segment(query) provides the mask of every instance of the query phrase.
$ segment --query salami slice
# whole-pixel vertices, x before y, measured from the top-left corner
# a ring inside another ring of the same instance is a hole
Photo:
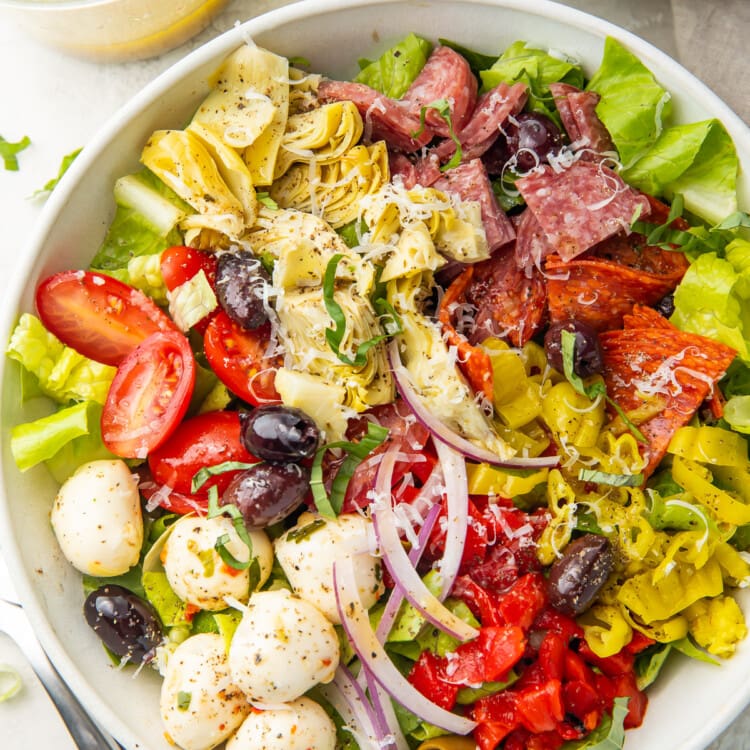
[[[596,113],[596,107],[600,100],[600,95],[592,91],[587,92],[565,83],[552,83],[549,87],[554,99],[564,127],[570,140],[573,150],[583,150],[582,159],[597,160],[601,154],[615,150],[610,134]]]
[[[417,185],[428,187],[432,186],[442,175],[437,158],[432,155],[428,154],[415,160],[402,153],[396,152],[389,152],[389,165],[392,178],[399,177],[406,188],[410,189]]]
[[[648,477],[661,461],[676,430],[688,423],[703,401],[709,396],[737,353],[730,347],[695,334],[680,331],[651,309],[636,306],[626,320],[626,324],[634,327],[602,333],[599,337],[603,352],[604,369],[603,374],[610,397],[627,413],[649,405],[662,407],[657,414],[638,426],[648,442],[640,448],[647,461],[643,474]]]
[[[634,304],[652,305],[676,288],[690,265],[682,252],[664,250],[646,245],[644,236],[633,234],[627,236],[620,234],[603,241],[587,254],[565,263],[556,255],[548,257],[546,263],[548,302],[551,322],[560,322],[573,318],[586,323],[599,332],[622,327],[624,315],[630,312]]]
[[[526,84],[516,83],[509,87],[506,83],[502,83],[480,96],[469,120],[464,129],[455,130],[463,151],[463,160],[476,159],[489,149],[501,133],[502,124],[512,115],[519,114],[526,102],[528,94]],[[455,143],[449,139],[439,144],[435,149],[442,163],[451,159],[456,149]]]
[[[545,258],[555,253],[555,249],[550,245],[542,228],[531,210],[525,208],[516,227],[517,237],[515,247],[516,262],[519,268],[524,269],[528,277],[532,272],[532,268],[540,269]]]
[[[467,266],[459,276],[455,278],[442,297],[439,308],[439,318],[445,339],[450,346],[455,346],[458,353],[458,365],[475,392],[481,393],[491,402],[493,398],[493,372],[490,358],[486,351],[480,347],[470,344],[466,337],[457,331],[453,322],[458,312],[466,303],[466,289],[473,277],[474,266]]]
[[[609,237],[623,230],[627,231],[637,210],[642,217],[650,213],[649,200],[624,183],[621,177],[603,164],[578,161],[567,168],[557,172],[547,165],[517,181],[516,186],[543,229],[547,239],[563,260],[568,261]]]
[[[494,195],[490,181],[483,164],[480,159],[476,159],[445,172],[441,178],[434,182],[434,187],[447,193],[456,195],[463,200],[470,201],[478,201],[481,207],[482,219],[490,252],[493,252],[515,238],[515,231],[508,217],[500,207]]]
[[[418,113],[416,117],[407,103],[391,99],[366,85],[352,82],[325,80],[320,83],[318,91],[318,98],[323,102],[350,100],[355,104],[365,123],[365,138],[370,141],[383,140],[393,149],[409,153],[415,152],[427,144],[435,135],[429,126],[425,127],[418,137],[414,135],[420,131],[420,119]]]
[[[436,101],[443,99],[449,102],[453,128],[455,132],[459,132],[469,120],[477,99],[477,82],[466,59],[458,53],[446,46],[438,46],[432,52],[425,65],[401,100],[410,104],[412,113],[419,119],[422,107],[427,107]],[[435,134],[445,137],[449,136],[448,123],[434,110],[427,109],[425,113],[425,121]]]
[[[474,265],[473,277],[466,290],[466,301],[476,307],[475,328],[469,338],[470,343],[478,344],[490,335],[506,339],[514,346],[521,346],[531,339],[540,328],[544,319],[546,308],[546,293],[544,279],[538,269],[532,267],[530,276],[517,266],[514,249],[509,247],[496,253],[489,259]]]

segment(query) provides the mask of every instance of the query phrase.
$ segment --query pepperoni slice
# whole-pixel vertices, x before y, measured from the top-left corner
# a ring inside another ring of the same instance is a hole
[[[629,226],[638,209],[641,217],[647,216],[651,211],[648,199],[624,183],[620,176],[604,165],[579,161],[557,173],[548,165],[516,181],[516,186],[546,234],[546,238],[563,260],[568,261]]]
[[[466,300],[477,308],[474,333],[468,338],[471,343],[478,343],[488,336],[495,336],[506,339],[514,346],[520,347],[532,338],[541,327],[546,311],[546,293],[544,279],[536,268],[531,269],[531,275],[527,276],[525,271],[516,265],[514,248],[510,247],[494,254],[490,259],[474,265],[473,278],[466,291]]]
[[[422,69],[401,100],[410,104],[412,111],[419,119],[422,107],[427,107],[438,100],[444,99],[450,103],[451,121],[455,132],[459,132],[467,122],[473,111],[477,96],[477,82],[466,59],[458,53],[446,46],[438,46],[433,51]],[[436,111],[428,109],[425,113],[425,121],[436,134],[445,137],[450,135],[448,125]]]
[[[640,449],[648,463],[643,473],[648,477],[661,461],[676,430],[688,423],[701,404],[710,394],[736,355],[735,349],[695,334],[680,331],[654,311],[640,306],[635,306],[631,315],[625,317],[626,329],[600,333],[604,364],[603,374],[609,394],[626,413],[642,407],[649,401],[664,404],[660,412],[638,426],[648,443]]]
[[[419,136],[413,135],[421,129],[419,114],[415,116],[409,106],[401,102],[389,98],[368,86],[359,83],[329,80],[325,80],[320,83],[317,95],[322,102],[350,100],[354,103],[365,123],[365,133],[371,141],[383,140],[394,149],[409,153],[417,151],[428,143],[435,136],[430,126],[423,128]]]
[[[583,160],[597,160],[599,155],[607,151],[615,150],[610,134],[596,113],[596,107],[600,100],[600,95],[593,91],[585,92],[570,84],[560,83],[552,83],[549,87],[554,99],[564,127],[575,150],[584,149]]]
[[[515,238],[515,231],[511,222],[498,204],[485,168],[480,159],[476,159],[445,172],[441,178],[434,182],[434,187],[447,193],[454,194],[465,201],[479,201],[481,208],[482,219],[490,252],[492,252],[511,241]]]

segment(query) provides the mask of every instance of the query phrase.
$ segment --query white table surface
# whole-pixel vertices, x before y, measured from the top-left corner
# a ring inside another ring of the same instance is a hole
[[[0,171],[0,291],[14,274],[15,259],[22,251],[43,204],[26,198],[55,174],[62,156],[85,144],[113,112],[155,76],[194,47],[231,27],[236,21],[289,3],[289,0],[233,0],[204,33],[174,51],[155,59],[135,63],[102,65],[81,61],[41,46],[0,16],[0,68],[4,85],[0,105],[0,135],[13,142],[28,134],[34,144],[20,155],[20,172]],[[750,30],[750,0],[597,0],[569,0],[569,4],[589,11],[627,27],[670,52],[719,93],[746,121],[750,121],[750,58],[744,45]],[[73,744],[55,712],[54,708],[15,645],[0,633],[0,664],[12,664],[21,674],[24,688],[15,698],[0,705],[0,747],[4,750],[25,750],[30,747],[73,750]],[[714,750],[750,750],[750,708],[710,748]],[[0,558],[0,591],[8,582],[8,576]]]

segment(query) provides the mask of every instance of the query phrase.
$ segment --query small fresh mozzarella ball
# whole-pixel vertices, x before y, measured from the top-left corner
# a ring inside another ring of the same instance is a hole
[[[343,514],[333,520],[307,513],[301,515],[296,526],[288,531],[274,542],[276,556],[295,593],[321,610],[332,623],[340,624],[333,581],[333,562],[352,558],[358,589],[364,606],[368,609],[375,604],[384,592],[380,559],[369,552],[369,542],[371,522],[358,514]]]
[[[315,685],[331,681],[339,662],[339,642],[333,626],[318,609],[306,601],[295,596],[286,590],[254,592],[233,637],[229,652],[229,664],[233,680],[246,694],[251,701],[263,704],[276,704],[297,699]]]
[[[209,750],[227,739],[243,721],[250,708],[241,690],[233,684],[230,676],[223,637],[212,632],[192,636],[180,644],[169,657],[160,696],[160,710],[163,723],[169,739],[184,750]]]
[[[138,562],[143,539],[143,524],[137,480],[123,460],[94,460],[79,467],[62,485],[54,501],[50,520],[59,544],[67,560],[81,572],[92,576],[103,577],[121,575]]]
[[[225,535],[229,538],[224,547],[239,561],[246,562],[249,558],[249,548],[240,538],[230,518],[224,515],[211,518],[186,516],[175,523],[167,539],[162,555],[162,559],[169,584],[176,594],[183,600],[202,609],[214,611],[226,608],[225,597],[232,597],[245,603],[249,598],[252,566],[244,570],[238,570],[224,562],[215,548],[217,540]],[[269,577],[273,562],[272,545],[263,531],[253,531],[249,533],[252,544],[252,556],[257,559],[260,576],[257,586],[261,586]]]
[[[227,743],[226,750],[303,750],[336,750],[336,731],[334,723],[319,704],[308,698],[302,697],[283,706],[251,713]]]

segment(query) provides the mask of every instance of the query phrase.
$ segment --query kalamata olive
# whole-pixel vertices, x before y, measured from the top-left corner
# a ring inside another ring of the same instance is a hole
[[[229,252],[219,255],[216,273],[216,293],[219,304],[230,318],[244,328],[256,329],[268,320],[268,315],[264,300],[264,288],[270,284],[270,277],[257,258],[249,252]]]
[[[565,330],[575,334],[573,365],[574,372],[580,377],[585,378],[602,372],[603,366],[603,354],[597,333],[591,326],[580,321],[571,320],[561,323],[553,323],[545,334],[544,343],[545,352],[550,365],[560,372],[564,371],[562,351],[562,331]]]
[[[234,504],[240,511],[248,529],[259,529],[280,521],[296,509],[304,500],[310,488],[310,472],[306,467],[296,463],[282,464],[262,463],[237,475],[224,492],[218,504],[223,505]]]
[[[241,440],[245,448],[254,455],[272,463],[280,463],[297,462],[310,457],[315,453],[319,442],[320,433],[314,421],[303,411],[297,408],[275,404],[257,407],[250,412],[241,413]]]
[[[594,534],[586,534],[569,543],[561,556],[551,567],[547,583],[547,592],[551,606],[564,614],[571,616],[579,615],[589,607],[611,573],[614,562],[614,555],[610,542],[606,537]]]
[[[555,153],[560,150],[562,143],[562,134],[557,125],[548,117],[542,114],[531,112],[526,112],[509,119],[503,126],[508,150],[511,156],[515,155],[517,171],[525,172],[548,160],[549,155]]]
[[[106,646],[116,655],[125,658],[132,663],[147,662],[154,658],[156,648],[163,640],[162,629],[157,615],[151,605],[126,588],[116,585],[108,584],[90,593],[84,603],[84,614],[86,621]]]
[[[675,310],[674,294],[670,293],[665,296],[655,305],[655,309],[665,318],[670,318]]]

